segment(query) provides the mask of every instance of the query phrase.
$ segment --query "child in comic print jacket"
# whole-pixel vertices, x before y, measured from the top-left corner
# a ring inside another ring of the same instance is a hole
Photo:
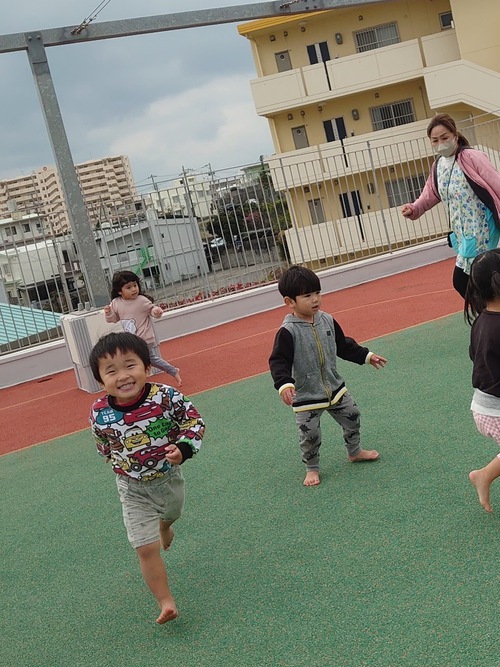
[[[159,548],[168,549],[173,539],[172,523],[181,515],[184,502],[184,479],[179,465],[199,451],[205,428],[204,423],[195,407],[186,397],[170,386],[147,382],[150,366],[149,350],[145,341],[131,332],[109,334],[100,339],[91,352],[90,365],[94,376],[108,393],[94,402],[90,417],[91,428],[99,453],[111,461],[116,480],[129,542],[136,549],[144,580],[156,598],[161,610],[156,622],[164,623],[177,617],[177,609],[169,588],[167,574]]]

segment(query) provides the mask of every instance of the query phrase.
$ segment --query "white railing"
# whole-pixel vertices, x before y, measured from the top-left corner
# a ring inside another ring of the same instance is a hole
[[[146,290],[166,311],[275,282],[283,267],[291,263],[307,263],[314,269],[327,268],[416,245],[445,236],[447,227],[444,209],[439,205],[415,222],[405,220],[399,212],[402,203],[416,199],[430,170],[433,157],[424,131],[427,120],[381,131],[368,137],[355,137],[273,157],[261,164],[221,171],[191,173],[185,183],[160,182],[127,207],[128,213],[102,201],[88,217],[98,222],[94,234],[97,251],[109,281],[115,269],[132,269],[140,276]],[[70,232],[54,235],[43,214],[35,208],[18,211],[12,220],[0,216],[0,354],[62,336],[57,322],[60,315],[84,307],[89,300],[78,255]],[[473,144],[487,152],[495,167],[500,168],[500,121],[476,119],[462,130]]]

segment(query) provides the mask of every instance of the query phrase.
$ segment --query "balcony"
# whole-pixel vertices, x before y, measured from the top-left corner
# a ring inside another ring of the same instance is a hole
[[[300,106],[326,101],[401,82],[423,77],[425,68],[437,66],[460,59],[460,54],[454,29],[441,33],[435,34],[362,53],[355,54],[267,76],[251,81],[251,88],[257,113],[263,116],[278,114]]]
[[[500,73],[464,60],[458,60],[444,65],[427,68],[424,73],[424,78],[430,106],[434,108],[442,108],[456,104],[464,103],[486,112],[500,116]],[[461,86],[456,86],[459,80]]]
[[[280,113],[295,107],[316,102],[330,100],[403,81],[422,77],[424,65],[418,39],[332,60],[326,62],[327,76],[323,62],[260,78],[251,82],[251,88],[257,113],[264,116]]]
[[[273,156],[267,161],[271,170],[274,187],[278,190],[285,190],[311,184],[371,171],[410,161],[423,161],[426,166],[434,153],[426,136],[428,119],[363,135],[345,138],[342,142],[338,141],[327,143]]]

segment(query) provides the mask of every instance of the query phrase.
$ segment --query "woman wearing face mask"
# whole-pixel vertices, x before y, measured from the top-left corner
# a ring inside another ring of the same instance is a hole
[[[448,114],[438,114],[432,120],[427,129],[427,135],[437,156],[420,197],[415,202],[405,204],[401,210],[403,216],[415,221],[425,212],[441,201],[446,206],[450,228],[448,243],[458,252],[453,276],[453,287],[465,298],[471,265],[475,257],[480,253],[497,247],[500,237],[500,176],[484,153],[472,148],[466,138],[458,131],[454,120]]]

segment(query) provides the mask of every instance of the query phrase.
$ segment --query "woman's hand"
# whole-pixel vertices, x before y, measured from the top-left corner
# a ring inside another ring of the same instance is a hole
[[[409,203],[407,203],[402,206],[401,211],[402,215],[407,218],[412,216],[413,214],[413,204]]]

